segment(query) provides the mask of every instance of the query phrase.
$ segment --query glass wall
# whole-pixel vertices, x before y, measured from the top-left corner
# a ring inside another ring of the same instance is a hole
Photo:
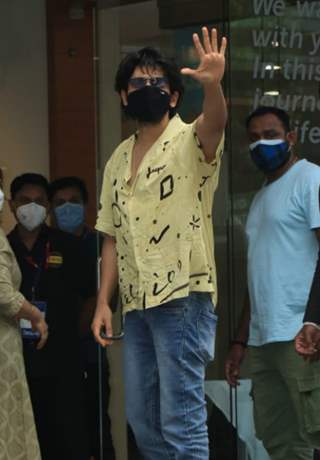
[[[291,116],[292,128],[297,130],[299,142],[295,148],[296,154],[320,165],[319,151],[320,135],[319,115],[320,47],[319,28],[320,24],[319,3],[310,1],[229,0],[229,58],[228,89],[230,111],[228,144],[230,208],[231,239],[232,297],[230,308],[236,319],[244,297],[246,285],[246,247],[244,235],[244,227],[250,204],[254,195],[261,186],[264,179],[251,162],[245,130],[245,119],[250,112],[260,105],[274,106],[286,110]],[[237,424],[239,436],[245,427],[244,415],[251,403],[247,390],[243,393],[250,380],[249,368],[243,370],[243,379],[237,393]],[[258,442],[247,446],[252,457],[258,460],[268,458]]]
[[[215,359],[207,371],[208,420],[212,458],[218,459],[264,460],[268,458],[260,442],[255,439],[250,392],[251,383],[247,363],[243,364],[241,385],[236,391],[229,388],[224,377],[224,363],[230,340],[233,336],[243,303],[246,284],[246,245],[244,227],[251,200],[264,180],[250,161],[244,127],[246,115],[260,104],[273,105],[289,111],[292,115],[293,127],[298,130],[301,139],[296,152],[317,163],[320,140],[319,113],[320,49],[319,23],[320,19],[318,2],[258,0],[233,0],[217,2],[214,7],[206,1],[193,3],[201,4],[203,17],[213,18],[210,24],[201,19],[197,10],[192,21],[187,13],[183,15],[182,2],[172,2],[172,19],[165,19],[165,1],[122,2],[101,0],[97,5],[96,27],[97,61],[98,160],[98,192],[100,188],[104,165],[116,146],[136,129],[135,125],[122,117],[119,99],[113,88],[116,69],[122,57],[128,52],[149,45],[157,48],[168,57],[172,57],[182,66],[194,66],[196,62],[192,44],[192,32],[199,32],[202,25],[215,26],[229,38],[228,65],[224,87],[229,103],[229,123],[219,186],[215,199],[213,218],[215,233],[215,251],[218,274],[219,302],[218,307],[219,320]],[[128,437],[124,411],[122,364],[122,346],[119,342],[108,350],[111,366],[113,434],[119,460],[140,458],[131,440],[127,449]],[[186,94],[179,113],[185,121],[192,121],[201,111],[202,91],[192,80],[185,78]],[[177,19],[175,6],[181,9]]]
[[[230,93],[230,155],[232,163],[230,180],[232,184],[232,214],[235,233],[242,232],[244,220],[253,195],[262,183],[262,178],[250,161],[244,127],[246,115],[260,105],[274,106],[288,111],[291,116],[292,128],[297,130],[299,143],[296,149],[297,154],[317,163],[320,163],[319,154],[320,135],[319,118],[320,102],[319,98],[320,66],[320,41],[319,32],[320,18],[318,2],[294,1],[244,0],[240,1],[230,0],[230,21],[229,25],[230,55],[229,87]],[[237,246],[243,245],[234,232],[234,241]],[[244,284],[237,279],[236,285]],[[242,296],[237,291],[236,297]]]

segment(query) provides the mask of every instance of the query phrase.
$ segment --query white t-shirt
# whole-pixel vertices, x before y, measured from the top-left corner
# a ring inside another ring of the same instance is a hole
[[[319,247],[316,235],[312,230],[320,227],[319,191],[320,183],[320,167],[303,159],[296,163],[282,176],[277,180],[263,187],[256,195],[250,208],[246,226],[246,232],[248,240],[248,283],[251,307],[251,315],[249,345],[258,346],[268,343],[292,340],[300,329],[315,269]]]

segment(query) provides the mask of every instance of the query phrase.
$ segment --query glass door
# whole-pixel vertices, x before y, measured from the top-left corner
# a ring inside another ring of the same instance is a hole
[[[236,322],[244,299],[246,283],[246,245],[244,228],[250,205],[254,195],[263,184],[264,178],[258,171],[251,161],[246,136],[245,121],[248,114],[261,105],[271,106],[286,110],[290,115],[293,129],[297,131],[299,142],[295,148],[297,155],[319,164],[319,145],[320,141],[319,114],[319,79],[320,61],[317,41],[319,26],[319,19],[316,2],[297,2],[289,0],[278,2],[250,0],[230,0],[228,29],[229,45],[229,71],[228,75],[229,117],[228,141],[230,224],[230,259],[232,286],[231,310]],[[248,438],[247,451],[251,458],[261,460],[268,457],[260,442],[253,437],[249,438],[248,410],[252,402],[249,397],[250,379],[250,370],[247,362],[243,368],[241,384],[237,391],[236,417],[239,437]]]
[[[224,88],[232,108],[218,190],[216,194],[213,215],[215,238],[215,253],[218,275],[219,300],[217,310],[219,317],[215,359],[207,369],[206,388],[210,445],[210,459],[266,460],[255,444],[252,404],[249,393],[250,383],[246,364],[243,365],[243,385],[236,391],[230,389],[224,377],[224,363],[242,305],[246,281],[246,273],[244,224],[249,203],[260,183],[247,158],[240,159],[240,147],[243,151],[242,129],[243,109],[248,110],[250,103],[246,92],[241,93],[232,74],[238,66],[247,66],[246,62],[238,64],[240,53],[231,42],[230,55]],[[201,26],[217,27],[219,32],[233,37],[237,32],[236,23],[227,21],[229,3],[221,1],[213,8],[211,2],[188,2],[183,10],[181,2],[153,1],[104,1],[97,2],[96,19],[97,74],[98,154],[98,194],[100,193],[103,170],[106,162],[117,145],[135,131],[135,125],[122,116],[119,97],[114,90],[114,78],[120,60],[130,51],[138,50],[145,46],[152,46],[158,49],[167,57],[175,59],[179,66],[196,66],[196,60],[193,49],[192,32],[201,32]],[[122,345],[120,341],[107,350],[110,367],[111,400],[109,410],[112,422],[112,432],[118,460],[135,460],[141,458],[135,444],[132,432],[126,424],[122,366]],[[184,78],[186,93],[179,112],[183,120],[190,122],[200,113],[202,100],[201,88],[190,79]],[[237,431],[239,420],[243,429]]]

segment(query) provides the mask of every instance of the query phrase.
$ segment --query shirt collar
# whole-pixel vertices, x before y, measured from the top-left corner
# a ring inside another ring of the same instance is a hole
[[[178,114],[177,114],[170,119],[168,124],[163,132],[155,142],[149,150],[148,153],[153,150],[157,146],[165,146],[174,135],[181,130],[184,125],[184,123]],[[124,176],[125,182],[129,182],[131,175],[132,151],[138,135],[138,130],[134,134],[129,137],[125,145],[125,149],[124,154],[127,164],[126,170]]]
[[[159,137],[155,142],[154,144],[164,144],[168,142],[168,139],[171,139],[175,133],[179,132],[182,127],[185,125],[178,114],[176,114],[170,119],[168,124],[161,135]],[[138,135],[138,131],[131,136],[133,145]]]

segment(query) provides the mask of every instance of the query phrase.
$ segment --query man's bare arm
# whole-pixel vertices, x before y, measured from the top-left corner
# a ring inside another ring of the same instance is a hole
[[[240,320],[237,332],[235,337],[234,340],[237,341],[244,343],[246,345],[248,341],[249,335],[250,315],[251,317],[250,306],[250,302],[248,290],[247,290],[245,295],[245,299],[243,309],[240,318]]]
[[[207,28],[202,27],[203,40],[202,44],[197,33],[193,37],[195,49],[199,57],[200,62],[197,69],[184,68],[181,70],[182,74],[190,76],[196,80],[202,85],[204,93],[203,112],[198,118],[196,124],[196,131],[207,161],[209,163],[213,161],[215,156],[216,150],[221,139],[227,120],[227,110],[225,100],[221,86],[221,82],[224,74],[225,66],[225,53],[227,42],[225,37],[222,38],[220,50],[219,48],[216,29],[212,29],[211,37]]]
[[[112,328],[112,311],[110,306],[112,297],[116,289],[118,282],[118,267],[117,262],[116,241],[113,237],[106,235],[103,244],[101,256],[100,279],[100,288],[98,292],[97,303],[94,318],[92,324],[92,330],[96,340],[103,346],[109,345],[111,341],[103,339],[100,337],[101,329],[105,329],[105,331],[108,336],[112,336],[113,333]]]
[[[228,382],[231,386],[237,386],[239,383],[240,371],[240,367],[245,355],[246,348],[249,336],[250,314],[250,304],[248,290],[245,296],[245,300],[236,336],[235,336],[234,340],[232,340],[230,349],[225,362],[225,372],[226,378]]]

